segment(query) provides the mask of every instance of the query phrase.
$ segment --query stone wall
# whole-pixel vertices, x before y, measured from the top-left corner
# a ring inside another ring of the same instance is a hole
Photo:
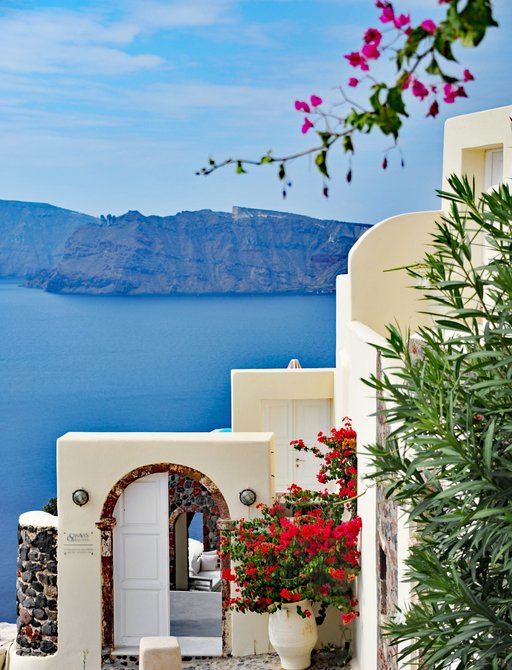
[[[217,526],[217,522],[220,516],[220,511],[212,495],[204,485],[198,481],[180,473],[169,473],[169,515],[170,521],[169,534],[170,580],[171,590],[175,585],[175,557],[174,524],[181,513],[191,514],[197,512],[203,513],[203,543],[205,551],[219,548],[219,532]]]
[[[17,623],[17,655],[44,656],[54,654],[57,650],[58,631],[57,616],[57,529],[53,527],[19,526],[18,534]]]
[[[379,670],[398,670],[397,654],[398,650],[397,645],[393,644],[383,634],[381,626],[395,616],[398,597],[398,563],[397,550],[398,528],[398,509],[397,504],[385,498],[384,488],[378,484],[376,500],[376,518],[377,522],[376,535],[377,569],[378,586],[377,590],[378,612],[378,666]],[[383,400],[377,399],[377,444],[385,445],[390,429],[381,413],[385,406]],[[379,353],[377,361],[377,376],[381,375],[381,358]]]

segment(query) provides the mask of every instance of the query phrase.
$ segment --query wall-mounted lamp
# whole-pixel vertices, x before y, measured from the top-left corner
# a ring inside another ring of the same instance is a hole
[[[242,490],[239,494],[239,498],[241,503],[247,506],[251,506],[256,500],[256,493],[251,489],[247,488]]]
[[[72,499],[75,504],[79,506],[85,505],[89,500],[89,496],[88,492],[84,489],[76,489],[72,494]]]

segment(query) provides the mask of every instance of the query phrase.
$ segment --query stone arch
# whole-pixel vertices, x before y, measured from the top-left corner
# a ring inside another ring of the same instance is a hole
[[[109,657],[114,646],[114,600],[113,577],[113,531],[116,521],[113,515],[116,504],[124,490],[131,484],[142,477],[156,473],[167,472],[171,475],[181,476],[196,482],[207,491],[211,497],[218,512],[218,520],[217,524],[219,532],[230,526],[228,506],[224,497],[213,481],[203,473],[191,467],[172,463],[154,463],[137,467],[126,474],[112,486],[103,504],[100,519],[96,524],[101,532],[101,564],[102,617],[101,629],[102,635],[102,654],[104,659]],[[223,606],[222,611],[222,622],[223,652],[224,656],[230,653],[230,631],[228,613]],[[230,596],[230,584],[222,578],[222,602],[226,602]],[[221,559],[221,571],[229,567],[227,559]],[[192,511],[189,506],[181,511]]]

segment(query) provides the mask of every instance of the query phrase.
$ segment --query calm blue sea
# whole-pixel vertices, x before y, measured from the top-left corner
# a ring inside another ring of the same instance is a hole
[[[21,512],[41,508],[55,493],[55,440],[67,431],[204,431],[230,426],[230,369],[235,368],[285,368],[291,358],[299,358],[303,367],[333,367],[335,358],[335,297],[327,296],[118,297],[58,296],[0,281],[0,448],[1,466],[0,495],[0,621],[14,621],[17,537],[17,519]]]

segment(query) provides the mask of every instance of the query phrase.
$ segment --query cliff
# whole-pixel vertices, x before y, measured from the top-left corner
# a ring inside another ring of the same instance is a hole
[[[52,292],[131,295],[156,294],[198,294],[239,292],[252,293],[334,293],[336,275],[346,271],[348,250],[369,226],[362,224],[317,219],[293,214],[235,207],[232,214],[207,210],[180,213],[175,216],[145,216],[134,210],[122,216],[89,221],[72,232],[65,245],[64,252],[52,270],[40,273],[28,283]]]
[[[45,270],[49,270],[55,267],[61,259],[66,240],[81,225],[99,221],[93,217],[47,204],[0,200],[0,277],[22,277]]]

